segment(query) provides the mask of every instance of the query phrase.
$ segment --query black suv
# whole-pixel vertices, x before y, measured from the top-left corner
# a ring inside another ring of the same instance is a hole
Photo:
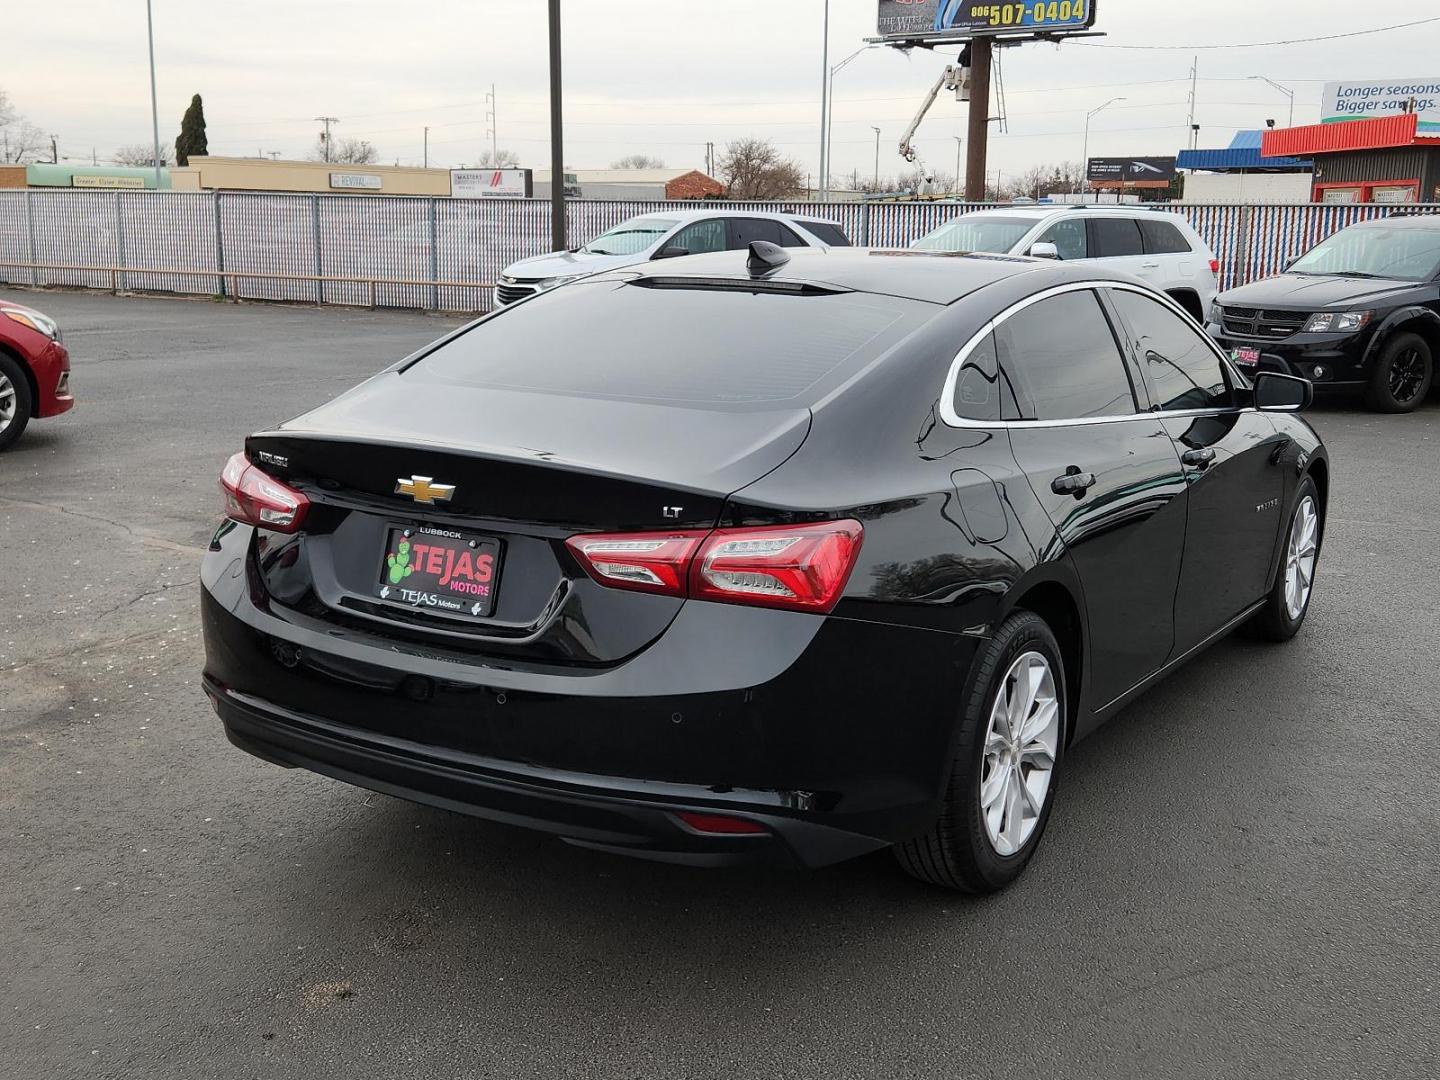
[[[1368,403],[1381,412],[1409,412],[1421,404],[1432,385],[1436,355],[1440,355],[1440,214],[1397,214],[1384,219],[1357,224],[1335,234],[1289,265],[1281,275],[1223,292],[1211,308],[1207,329],[1246,371],[1269,370],[1306,377],[1320,388],[1363,389]]]

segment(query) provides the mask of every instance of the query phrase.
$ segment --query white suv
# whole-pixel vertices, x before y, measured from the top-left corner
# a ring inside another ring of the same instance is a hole
[[[914,249],[1030,255],[1065,260],[1092,260],[1108,268],[1130,273],[1171,296],[1202,325],[1217,293],[1218,260],[1188,222],[1179,214],[1130,206],[1017,206],[964,213],[911,244]]]

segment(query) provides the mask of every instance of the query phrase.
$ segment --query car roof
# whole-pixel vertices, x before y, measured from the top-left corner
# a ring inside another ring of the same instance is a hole
[[[1001,206],[981,210],[969,211],[960,216],[970,217],[983,216],[1006,217],[1032,217],[1038,220],[1057,214],[1071,212],[1096,212],[1105,214],[1128,213],[1150,216],[1165,212],[1142,206],[1131,205],[1091,204],[1024,204],[1011,207]]]
[[[1091,263],[1072,265],[1021,256],[846,247],[822,249],[786,249],[789,261],[763,278],[764,282],[787,282],[835,287],[850,291],[894,296],[947,305],[992,283],[1028,273],[1070,270],[1065,276],[1080,280],[1107,279],[1128,280],[1124,275],[1109,273]],[[620,269],[596,276],[613,280],[658,279],[706,279],[729,282],[749,280],[746,251],[727,251],[668,259],[661,263]]]
[[[1370,219],[1353,224],[1350,228],[1381,227],[1413,228],[1422,230],[1431,229],[1440,229],[1440,214],[1428,211],[1396,211],[1385,217]]]
[[[702,218],[723,217],[739,217],[769,219],[789,222],[826,224],[840,226],[840,221],[818,217],[763,210],[713,205],[702,209],[666,210],[655,210],[636,215],[625,220],[656,217],[675,220],[678,224]]]

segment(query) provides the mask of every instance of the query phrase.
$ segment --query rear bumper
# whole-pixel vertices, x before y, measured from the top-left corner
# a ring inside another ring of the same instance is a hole
[[[245,565],[249,531],[242,527],[217,540],[202,567],[202,617],[206,649],[205,686],[232,742],[257,756],[432,805],[553,833],[570,841],[648,857],[699,863],[762,861],[822,866],[916,835],[934,820],[953,747],[955,708],[979,641],[969,636],[855,620],[697,602],[686,604],[660,637],[626,661],[600,668],[569,669],[476,656],[298,616],[268,599]],[[729,814],[761,822],[769,832],[763,837],[700,835],[674,817],[681,810]]]
[[[444,751],[396,739],[363,738],[353,729],[294,713],[255,697],[230,691],[207,677],[203,686],[235,747],[283,767],[299,767],[361,787],[464,814],[553,834],[576,845],[657,860],[703,866],[751,863],[820,866],[860,855],[886,845],[883,839],[835,828],[785,813],[775,792],[728,791],[722,800],[712,788],[681,785],[644,785],[631,780],[561,772]],[[696,832],[675,815],[682,810],[739,816],[766,827],[764,834],[726,836]]]

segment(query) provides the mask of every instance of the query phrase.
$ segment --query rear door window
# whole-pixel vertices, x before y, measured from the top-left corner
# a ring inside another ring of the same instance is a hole
[[[1138,223],[1131,217],[1091,217],[1089,221],[1090,255],[1095,258],[1110,258],[1139,256],[1145,253]]]
[[[747,218],[732,218],[728,220],[730,236],[729,248],[734,249],[744,249],[752,242],[758,240],[765,241],[779,245],[781,241],[780,227],[778,222],[769,219]]]
[[[1135,414],[1136,404],[1119,346],[1098,298],[1093,291],[1083,290],[1059,294],[1027,307],[1000,324],[995,333],[999,368],[1014,386],[1021,418],[1037,420],[1067,420]]]
[[[1161,220],[1143,220],[1139,222],[1145,254],[1178,254],[1191,252],[1191,246],[1182,233],[1174,224]]]

